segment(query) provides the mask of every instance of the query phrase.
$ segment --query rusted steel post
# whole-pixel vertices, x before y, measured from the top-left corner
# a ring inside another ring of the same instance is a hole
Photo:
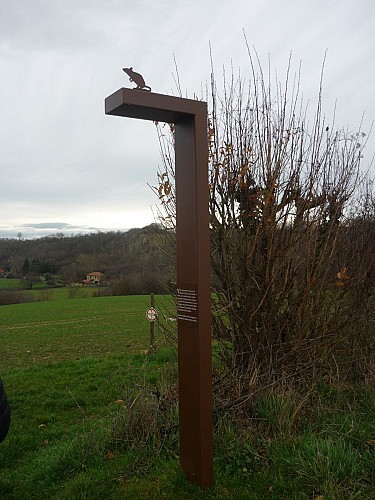
[[[207,132],[207,104],[203,102],[129,89],[120,89],[105,100],[105,114],[172,123],[175,123],[176,185],[177,282],[178,348],[179,356],[179,407],[180,429],[180,459],[181,467],[191,481],[202,487],[209,487],[213,481],[212,387],[211,322],[209,219],[208,210],[208,163]]]

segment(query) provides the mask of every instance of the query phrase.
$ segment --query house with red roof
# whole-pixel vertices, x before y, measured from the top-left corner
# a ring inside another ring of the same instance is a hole
[[[86,279],[83,280],[83,284],[86,285],[100,285],[100,284],[104,277],[104,274],[100,272],[90,272],[92,273],[88,273]]]

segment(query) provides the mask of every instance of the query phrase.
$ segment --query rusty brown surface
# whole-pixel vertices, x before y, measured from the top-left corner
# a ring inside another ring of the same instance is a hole
[[[115,92],[105,99],[105,113],[111,115],[172,123],[179,123],[187,120],[191,120],[195,115],[203,112],[206,107],[206,103],[199,101],[187,99],[161,94],[147,92],[139,92],[134,89],[122,88]]]
[[[147,86],[143,77],[140,73],[134,71],[132,67],[128,68],[124,67],[126,68],[121,69],[129,76],[129,80],[130,82],[134,82],[137,86],[133,89],[136,90],[140,90],[151,91],[151,87]]]
[[[178,316],[179,388],[180,456],[181,467],[191,481],[202,487],[210,486],[213,481],[212,391],[211,317],[210,280],[210,258],[208,192],[207,104],[204,102],[131,89],[120,89],[105,100],[105,113],[111,115],[173,123],[175,124],[176,186],[177,287],[180,293]]]

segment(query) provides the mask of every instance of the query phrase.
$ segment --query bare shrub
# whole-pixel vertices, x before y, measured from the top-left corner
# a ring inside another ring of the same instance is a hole
[[[110,287],[106,286],[107,287],[99,287],[94,291],[93,296],[94,297],[105,297],[112,296],[112,291]]]
[[[160,273],[149,270],[144,270],[146,271],[134,272],[129,273],[117,280],[113,280],[109,286],[110,294],[115,296],[124,295],[140,295],[154,293],[165,293],[166,290],[165,279]]]
[[[38,301],[48,301],[52,299],[53,293],[51,289],[44,289],[40,291],[38,295]]]
[[[161,373],[161,380],[159,385],[150,387],[140,384],[127,388],[123,398],[118,401],[119,405],[118,411],[112,426],[109,446],[113,449],[129,450],[135,447],[144,446],[151,447],[154,451],[159,452],[168,450],[177,453],[178,439],[178,390],[175,384],[176,374],[174,365],[166,363]],[[142,370],[139,377],[144,377]]]
[[[361,129],[353,133],[327,122],[322,110],[322,79],[315,111],[311,117],[299,94],[299,76],[291,83],[288,69],[284,85],[277,81],[274,87],[255,64],[249,50],[252,79],[248,84],[240,77],[224,78],[222,97],[213,76],[209,96],[210,114],[208,126],[211,254],[213,282],[213,336],[219,345],[220,368],[217,372],[221,382],[216,387],[227,389],[225,400],[227,405],[242,405],[258,388],[281,384],[296,384],[324,376],[358,379],[368,373],[369,361],[374,353],[374,208],[371,185],[366,183],[360,167],[367,136]],[[153,189],[161,201],[159,217],[166,227],[174,227],[175,217],[173,147],[173,128],[171,137],[159,126],[164,171],[158,172],[159,186]]]
[[[67,287],[68,291],[68,298],[72,299],[79,298],[83,298],[87,297],[87,293],[83,286],[76,285],[72,285]]]
[[[5,291],[0,291],[0,306],[5,305],[18,304],[32,301],[32,297],[28,294],[17,291],[7,291],[3,290]]]

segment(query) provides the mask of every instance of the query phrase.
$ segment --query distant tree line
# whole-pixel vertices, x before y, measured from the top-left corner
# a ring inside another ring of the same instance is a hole
[[[105,280],[107,287],[107,292],[112,294],[153,293],[165,291],[168,283],[174,280],[174,269],[169,256],[161,250],[163,239],[167,237],[167,231],[156,224],[152,224],[143,228],[135,228],[125,232],[103,232],[72,236],[66,236],[61,233],[51,236],[27,240],[11,238],[0,239],[0,266],[6,270],[6,275],[10,278],[31,278],[43,275],[48,281],[57,275],[68,285],[82,281],[90,271],[99,271],[105,274]]]

